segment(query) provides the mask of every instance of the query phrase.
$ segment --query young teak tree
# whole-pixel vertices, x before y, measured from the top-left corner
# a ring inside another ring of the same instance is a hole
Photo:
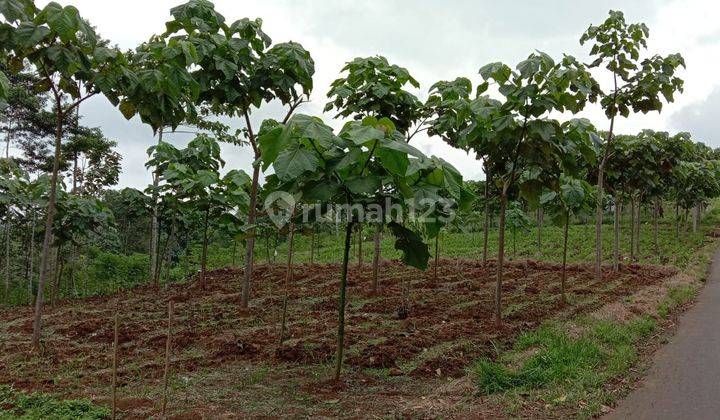
[[[597,92],[597,84],[582,64],[570,56],[565,56],[558,64],[545,53],[537,52],[518,64],[515,71],[503,63],[491,63],[481,68],[480,73],[485,81],[478,88],[478,96],[470,105],[474,117],[468,127],[461,132],[456,145],[467,150],[473,150],[477,156],[484,156],[500,192],[498,251],[495,296],[495,319],[497,327],[501,325],[501,297],[505,252],[505,217],[510,193],[517,191],[528,201],[537,202],[543,186],[541,175],[543,166],[554,165],[562,153],[562,148],[558,146],[563,133],[559,122],[548,117],[551,112],[579,112],[589,100],[594,102]],[[496,84],[503,100],[495,100],[481,94],[488,89],[490,83]]]
[[[397,130],[405,136],[407,142],[420,131],[426,130],[421,123],[417,124],[422,115],[422,105],[415,95],[405,90],[406,84],[419,89],[419,84],[405,68],[389,63],[385,57],[377,56],[376,57],[356,58],[345,65],[340,72],[346,73],[333,82],[327,96],[330,100],[326,105],[324,111],[338,110],[335,118],[343,117],[358,120],[368,117],[379,119],[386,118],[393,122]],[[372,290],[377,293],[378,277],[378,268],[381,257],[380,241],[382,232],[382,222],[375,225],[374,239],[373,273]],[[362,225],[356,227],[359,233],[359,258],[361,258],[362,234]],[[411,128],[416,125],[415,129],[410,134]]]
[[[597,281],[602,280],[602,224],[604,209],[604,174],[615,127],[615,119],[618,115],[627,117],[631,111],[646,113],[653,111],[661,111],[663,106],[662,97],[668,102],[673,102],[675,93],[683,90],[683,80],[676,76],[677,67],[686,66],[683,57],[679,54],[672,54],[665,57],[657,55],[641,60],[641,51],[647,48],[648,28],[644,23],[627,24],[621,11],[610,11],[609,17],[599,26],[591,25],[580,39],[581,45],[588,42],[592,43],[590,54],[596,58],[589,66],[594,67],[604,66],[612,75],[612,85],[610,89],[601,93],[601,104],[610,122],[610,126],[599,161],[597,181],[596,236],[596,250],[595,271]]]
[[[206,0],[193,0],[171,9],[173,19],[166,23],[167,30],[163,37],[193,45],[197,60],[191,69],[193,78],[200,84],[199,102],[209,113],[241,118],[246,126],[235,143],[249,143],[253,151],[254,160],[247,225],[251,228],[247,242],[241,304],[244,309],[248,307],[253,264],[255,237],[252,227],[255,223],[259,180],[261,151],[258,145],[258,137],[252,125],[250,115],[253,109],[261,108],[262,104],[276,99],[291,107],[283,122],[287,121],[290,116],[311,92],[314,63],[309,53],[298,43],[290,42],[273,45],[270,38],[263,32],[261,19],[252,20],[245,18],[228,24],[223,16],[215,10],[213,3]]]
[[[261,140],[264,163],[273,165],[279,181],[300,192],[305,203],[330,204],[341,206],[341,216],[345,225],[345,234],[339,293],[338,334],[335,379],[340,377],[344,348],[346,291],[350,244],[353,227],[359,222],[383,223],[388,218],[397,219],[387,225],[397,240],[394,247],[402,251],[402,262],[425,270],[429,256],[428,248],[417,233],[409,229],[398,219],[404,212],[385,208],[388,200],[401,209],[405,208],[405,200],[414,198],[416,191],[413,186],[445,182],[443,178],[438,176],[438,168],[430,159],[404,141],[404,137],[388,118],[378,119],[367,117],[360,122],[348,122],[337,136],[320,119],[297,114],[286,124],[268,132]]]
[[[1,49],[8,55],[11,71],[21,71],[26,60],[33,66],[41,77],[41,82],[35,87],[39,91],[50,92],[55,111],[55,148],[40,268],[40,273],[33,331],[33,348],[40,349],[41,321],[43,305],[43,292],[48,272],[52,230],[56,209],[58,174],[65,116],[71,113],[84,101],[101,92],[113,103],[119,102],[116,88],[126,69],[125,56],[116,49],[107,47],[107,42],[100,39],[87,21],[81,17],[77,9],[72,6],[62,6],[52,1],[42,9],[37,8],[32,0],[8,0],[0,3],[0,10],[6,21],[0,24]]]
[[[133,71],[123,79],[122,99],[119,104],[119,109],[128,120],[137,114],[143,123],[149,125],[158,136],[158,144],[162,143],[164,130],[168,128],[174,131],[180,124],[196,116],[194,105],[200,93],[199,83],[190,76],[188,68],[197,62],[198,55],[193,44],[183,40],[167,40],[155,35],[146,42],[140,45],[130,56],[130,65]],[[158,190],[160,174],[158,168],[153,169],[153,187],[151,192],[153,201],[150,231],[150,280],[156,287],[158,284],[160,262],[158,257],[159,243],[159,227]]]
[[[161,179],[166,182],[161,187],[182,205],[191,207],[202,215],[202,248],[198,284],[202,289],[205,285],[205,278],[209,230],[212,225],[216,225],[231,211],[243,211],[247,210],[248,198],[244,188],[250,183],[250,178],[243,171],[231,170],[222,178],[219,172],[224,163],[220,156],[220,146],[214,138],[201,134],[191,141],[185,149],[177,150],[169,142],[150,149],[153,157],[146,165],[162,168]]]

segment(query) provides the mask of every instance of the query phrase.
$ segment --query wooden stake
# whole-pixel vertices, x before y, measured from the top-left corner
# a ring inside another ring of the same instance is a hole
[[[168,395],[168,384],[170,364],[171,343],[172,333],[173,310],[174,308],[173,302],[171,299],[168,303],[168,314],[167,335],[166,344],[165,363],[163,385],[164,386],[163,397],[161,413],[161,418],[166,418],[166,411]]]
[[[117,395],[116,391],[117,383],[118,350],[118,346],[119,314],[119,298],[116,302],[114,321],[114,331],[113,352],[112,375],[112,420],[116,420],[117,410]]]

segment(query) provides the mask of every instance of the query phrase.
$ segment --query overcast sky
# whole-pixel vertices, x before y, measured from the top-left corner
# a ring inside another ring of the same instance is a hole
[[[711,138],[717,130],[720,111],[720,4],[710,0],[540,1],[454,0],[334,0],[215,0],[216,9],[230,22],[245,17],[263,19],[265,32],[276,42],[297,41],[309,50],[316,64],[315,86],[310,103],[303,106],[299,112],[320,116],[330,82],[335,79],[344,63],[358,56],[383,55],[392,63],[407,67],[422,86],[414,93],[423,101],[429,87],[437,81],[466,75],[475,83],[479,80],[478,69],[487,62],[502,61],[513,66],[537,48],[558,59],[565,52],[588,62],[588,47],[581,47],[577,40],[589,24],[602,22],[610,9],[623,10],[629,22],[643,21],[650,27],[649,52],[663,54],[681,52],[689,68],[681,73],[686,82],[685,92],[661,112],[617,121],[616,130],[631,134],[645,128],[672,131],[691,131],[696,139],[720,148],[720,138]],[[133,48],[153,34],[163,32],[171,7],[181,4],[181,0],[127,0],[123,1],[59,0],[63,4],[72,4],[97,27],[100,34],[123,49]],[[151,179],[144,166],[147,148],[155,142],[151,130],[136,118],[128,121],[103,98],[97,97],[83,104],[81,112],[85,126],[100,126],[108,137],[118,142],[118,150],[123,154],[123,170],[119,186],[145,187]],[[427,153],[440,156],[454,164],[467,179],[482,179],[481,165],[471,156],[451,148],[438,139],[417,136],[412,142]],[[227,145],[223,149],[227,169],[239,168],[249,172],[252,157],[250,149]],[[265,117],[281,118],[285,112],[279,104],[269,104],[253,114],[253,123],[258,125]],[[591,119],[599,129],[607,129],[607,122],[598,107],[592,107],[580,114]],[[176,134],[165,137],[180,147],[190,140],[189,135]],[[601,83],[608,81],[605,74],[595,74]],[[322,115],[329,123],[334,114]],[[241,122],[235,119],[232,124],[240,127]],[[342,122],[334,121],[332,125],[339,127]]]

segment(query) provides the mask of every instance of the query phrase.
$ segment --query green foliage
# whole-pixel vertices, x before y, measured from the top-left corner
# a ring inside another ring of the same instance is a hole
[[[631,109],[635,112],[661,111],[663,105],[659,95],[662,95],[667,102],[673,102],[675,92],[682,92],[684,81],[674,74],[680,66],[685,67],[684,58],[679,54],[673,54],[663,57],[657,55],[640,60],[641,51],[646,49],[650,29],[643,23],[627,24],[621,11],[610,11],[608,18],[600,25],[591,25],[580,39],[581,45],[587,42],[592,42],[590,55],[596,57],[589,67],[598,67],[604,64],[606,69],[613,73],[615,78],[613,90],[602,94],[601,104],[609,119],[619,114],[627,118]]]
[[[100,39],[88,21],[81,17],[78,10],[73,6],[62,6],[55,2],[48,3],[44,8],[39,10],[31,0],[5,0],[0,9],[6,20],[0,26],[3,39],[3,48],[8,54],[11,69],[16,72],[23,68],[23,60],[27,60],[37,68],[43,80],[35,87],[39,91],[52,92],[57,96],[61,91],[76,100],[101,92],[114,104],[118,103],[118,87],[127,70],[127,62],[125,56],[116,49],[107,46],[108,42]]]
[[[278,99],[285,104],[299,99],[301,95],[309,95],[312,88],[312,77],[314,73],[314,63],[309,53],[299,44],[291,42],[270,47],[272,39],[263,32],[261,19],[250,20],[246,18],[227,24],[224,16],[215,10],[213,3],[205,0],[192,0],[171,9],[172,20],[166,23],[167,30],[161,37],[192,61],[191,76],[198,84],[198,101],[215,114],[240,115],[249,113],[251,107],[260,107],[263,101]]]
[[[109,252],[91,250],[85,264],[80,270],[78,274],[84,286],[83,295],[99,295],[113,293],[119,290],[126,290],[141,284],[148,278],[149,255],[136,253],[129,255],[116,254]]]
[[[60,400],[48,395],[39,393],[26,394],[6,385],[1,385],[0,391],[0,418],[12,418],[32,420],[39,419],[50,419],[64,420],[79,419],[88,420],[109,418],[111,412],[108,408],[95,405],[88,399],[82,399]]]
[[[385,118],[390,119],[400,133],[407,134],[410,128],[420,117],[422,104],[414,95],[403,89],[406,84],[419,88],[419,84],[404,67],[389,64],[385,57],[377,56],[376,57],[356,58],[345,65],[342,70],[348,74],[334,81],[327,95],[331,100],[326,104],[325,111],[329,111],[335,108],[338,112],[337,117],[352,117],[357,120],[372,116],[378,119]]]

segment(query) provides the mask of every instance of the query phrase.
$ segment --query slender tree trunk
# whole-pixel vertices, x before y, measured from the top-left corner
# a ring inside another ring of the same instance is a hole
[[[165,289],[169,288],[170,284],[170,276],[171,262],[172,252],[175,246],[175,236],[176,220],[173,218],[170,231],[168,237],[164,253],[165,261]]]
[[[567,251],[568,236],[569,222],[569,213],[566,212],[566,217],[564,225],[563,234],[563,258],[562,262],[561,283],[561,303],[562,305],[566,304],[565,286],[566,284],[566,273]]]
[[[236,263],[237,245],[237,238],[234,238],[233,241],[232,261],[232,267],[235,268],[237,267]]]
[[[502,306],[501,302],[502,294],[502,287],[505,251],[505,216],[507,204],[507,195],[506,188],[504,188],[500,198],[498,247],[498,252],[496,278],[495,303],[495,323],[498,328],[502,325]]]
[[[153,203],[151,225],[150,252],[150,270],[151,282],[154,286],[158,287],[158,280],[157,269],[159,262],[158,254],[159,248],[159,207],[157,191],[160,175],[156,167],[153,176]],[[158,145],[163,142],[163,126],[161,126],[158,132]]]
[[[358,267],[362,268],[363,264],[363,250],[362,252],[363,239],[362,224],[358,223],[358,242],[357,240],[358,248]]]
[[[203,290],[205,287],[205,280],[207,261],[208,237],[209,213],[209,207],[205,213],[203,235],[203,241],[201,261],[201,269],[199,281],[199,285]]]
[[[170,367],[170,363],[172,344],[172,337],[173,317],[174,303],[171,299],[168,303],[168,319],[167,330],[166,345],[165,362],[163,380],[163,397],[161,409],[161,418],[166,418],[165,416],[168,398],[168,387]]]
[[[619,192],[616,192],[615,196],[614,215],[614,230],[613,253],[613,271],[619,271],[620,241],[620,235],[621,213],[621,197]]]
[[[117,378],[118,356],[118,346],[119,338],[118,340],[119,320],[119,298],[116,302],[114,321],[114,333],[113,346],[112,369],[112,404],[111,419],[115,420],[117,417],[117,395],[116,390]]]
[[[292,218],[294,215],[294,208],[291,216],[291,220],[289,225],[288,244],[287,264],[284,288],[284,293],[282,311],[282,315],[280,339],[279,341],[281,346],[283,344],[286,338],[286,328],[287,314],[289,290],[293,274],[292,268],[293,260],[293,250],[294,232],[295,226]]]
[[[374,234],[374,245],[373,268],[373,272],[372,289],[373,293],[377,293],[378,289],[379,266],[381,255],[381,233],[382,225],[379,223]]]
[[[693,233],[697,232],[699,215],[699,204],[696,203],[693,209],[692,222],[692,231]]]
[[[614,115],[610,122],[610,127],[603,157],[598,167],[597,194],[596,217],[596,224],[595,228],[596,232],[595,238],[596,242],[595,275],[596,279],[598,282],[602,280],[602,260],[603,256],[602,247],[602,228],[604,212],[604,173],[605,167],[608,157],[610,142],[612,141],[614,124]],[[617,84],[615,81],[616,89],[617,91]]]
[[[543,214],[543,210],[542,208],[538,208],[536,213],[537,221],[537,242],[538,254],[542,254],[542,236]]]
[[[34,261],[35,243],[35,226],[36,224],[35,213],[33,209],[31,216],[32,223],[31,224],[31,229],[30,248],[29,252],[30,256],[29,263],[29,278],[27,287],[29,299],[30,304],[32,305],[34,299],[33,298],[34,295],[33,290],[34,279],[35,273]]]
[[[58,292],[63,270],[63,259],[61,254],[62,252],[62,247],[58,246],[56,250],[55,270],[53,284],[52,282],[51,297],[51,308],[54,309],[56,304]]]
[[[489,189],[490,177],[487,164],[485,164],[486,180],[484,187],[484,197],[485,201],[484,206],[484,215],[483,238],[483,265],[487,264],[488,254],[488,242],[490,223]]]
[[[658,237],[659,227],[658,221],[659,213],[659,198],[655,198],[653,201],[653,241],[656,254],[660,255],[660,250]]]
[[[251,281],[252,276],[255,238],[255,229],[252,229],[246,243],[246,249],[244,263],[244,271],[242,287],[241,304],[241,308],[247,308],[249,304]],[[258,165],[253,165],[253,171],[252,184],[250,198],[250,205],[248,215],[248,224],[255,224],[258,185],[260,168]],[[260,157],[256,152],[256,158]]]
[[[313,266],[314,264],[315,244],[315,226],[313,226],[311,230],[310,243],[310,265]]]
[[[635,207],[636,214],[635,219],[635,255],[637,260],[641,259],[640,258],[640,252],[641,230],[641,216],[642,200],[642,196],[640,195],[637,200]]]
[[[636,206],[636,202],[635,198],[631,195],[630,200],[630,211],[631,215],[630,220],[630,261],[631,263],[635,261],[635,238]]]
[[[10,224],[11,220],[9,214],[6,221],[5,230],[5,257],[4,266],[5,276],[4,291],[5,301],[10,304]]]
[[[347,277],[352,231],[354,222],[348,220],[346,228],[343,255],[342,269],[340,283],[338,313],[338,330],[337,341],[336,360],[335,373],[334,377],[335,381],[339,381],[342,368],[343,355],[344,349],[345,323],[345,313],[346,293]]]
[[[675,211],[675,222],[676,234],[676,238],[679,238],[680,232],[680,225],[679,202],[676,202]]]
[[[434,267],[433,281],[437,281],[437,274],[439,262],[439,231],[435,238],[435,245],[434,260],[435,258],[434,265],[433,269]]]

